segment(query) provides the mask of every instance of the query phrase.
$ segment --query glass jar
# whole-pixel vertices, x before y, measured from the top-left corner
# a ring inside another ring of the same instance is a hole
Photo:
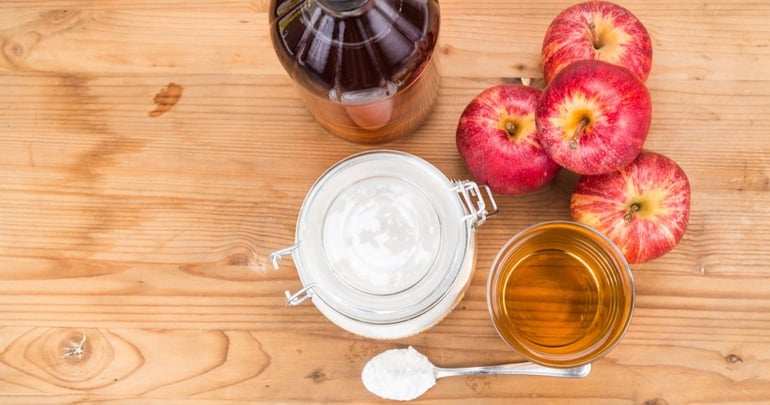
[[[531,226],[514,235],[501,249],[491,265],[487,286],[487,299],[490,316],[498,333],[507,344],[528,360],[548,367],[575,367],[587,364],[604,356],[618,344],[629,326],[634,308],[635,294],[632,271],[622,253],[604,234],[584,224],[568,221],[549,221]]]
[[[309,111],[319,124],[333,134],[353,142],[366,143],[384,142],[411,132],[421,124],[430,111],[439,89],[439,74],[434,55],[440,24],[438,0],[272,0],[270,4],[270,28],[273,47],[284,68],[294,81]]]
[[[344,329],[361,336],[384,339],[400,338],[416,334],[436,324],[453,309],[462,297],[470,281],[475,263],[475,229],[498,210],[491,193],[487,187],[479,188],[473,181],[451,181],[427,161],[403,152],[379,150],[357,154],[342,160],[326,171],[309,190],[299,212],[294,245],[273,253],[270,258],[276,269],[279,257],[291,254],[303,287],[294,294],[286,292],[289,305],[297,305],[308,299],[331,321]],[[484,190],[492,208],[488,210],[480,189]]]

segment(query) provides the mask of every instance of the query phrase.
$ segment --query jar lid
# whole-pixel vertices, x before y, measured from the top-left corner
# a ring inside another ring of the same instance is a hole
[[[363,336],[390,338],[412,335],[438,322],[454,307],[467,286],[475,260],[473,230],[488,214],[474,182],[452,182],[430,163],[407,153],[392,151],[371,151],[354,155],[339,162],[326,171],[310,189],[301,207],[296,228],[296,243],[290,250],[304,288],[298,294],[306,294],[326,317],[345,329]],[[300,299],[296,293],[291,299]]]

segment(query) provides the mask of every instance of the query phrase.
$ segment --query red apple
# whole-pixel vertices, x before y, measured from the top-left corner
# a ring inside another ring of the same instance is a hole
[[[560,165],[579,174],[593,175],[615,171],[629,164],[641,151],[648,134],[652,114],[651,97],[645,85],[635,75],[625,68],[598,60],[584,60],[574,62],[561,71],[547,86],[543,92],[536,111],[536,121],[540,143],[549,156]]]
[[[616,4],[603,1],[590,1],[571,6],[556,16],[547,29],[544,39],[541,56],[545,79],[549,82],[561,70],[576,60],[597,59],[626,67],[643,81],[647,80],[652,64],[652,43],[648,32],[640,20],[628,10]]]
[[[461,156],[472,175],[482,184],[488,185],[492,191],[501,194],[520,194],[533,191],[543,186],[557,175],[560,167],[546,155],[538,141],[535,119],[535,110],[541,91],[535,88],[519,84],[498,84],[483,91],[471,100],[462,113],[456,131],[456,145]]]
[[[682,239],[689,221],[690,201],[691,194],[689,181],[684,171],[671,159],[663,155],[645,150],[628,166],[616,172],[601,175],[580,177],[571,198],[571,215],[574,220],[591,226],[603,233],[617,245],[630,263],[641,263],[655,259],[671,251]]]

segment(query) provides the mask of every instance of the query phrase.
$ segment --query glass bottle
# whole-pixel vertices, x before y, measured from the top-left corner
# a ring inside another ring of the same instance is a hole
[[[381,143],[414,131],[428,115],[439,89],[439,71],[434,55],[440,24],[439,5],[437,0],[270,0],[270,25],[272,42],[277,55],[286,71],[293,79],[309,111],[319,124],[333,134],[350,141],[362,143]]]

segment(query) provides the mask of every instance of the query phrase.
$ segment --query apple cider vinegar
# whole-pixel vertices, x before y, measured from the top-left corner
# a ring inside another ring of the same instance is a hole
[[[440,78],[436,59],[434,57],[422,72],[419,80],[402,89],[374,102],[362,103],[341,103],[326,97],[321,97],[299,86],[298,90],[307,108],[318,124],[330,132],[344,139],[359,143],[382,143],[409,133],[417,128],[432,110],[434,100],[438,94]]]
[[[529,228],[512,238],[503,248],[494,262],[488,283],[488,303],[491,317],[500,336],[519,353],[533,362],[555,367],[571,367],[589,362],[608,352],[621,338],[630,322],[634,298],[633,281],[628,265],[620,252],[607,238],[591,228],[573,222],[549,222]]]
[[[588,263],[568,252],[560,249],[536,251],[527,246],[533,252],[522,252],[525,256],[517,263],[507,262],[505,266],[508,276],[497,288],[497,292],[502,299],[503,319],[514,335],[545,347],[563,347],[569,345],[590,334],[591,328],[601,309],[608,306],[599,300],[606,300],[608,294],[600,289]]]
[[[309,112],[322,127],[341,138],[360,143],[378,143],[387,141],[411,132],[418,127],[430,112],[439,90],[439,75],[436,48],[440,23],[439,0],[272,0],[270,4],[271,39],[278,58],[293,80]]]

